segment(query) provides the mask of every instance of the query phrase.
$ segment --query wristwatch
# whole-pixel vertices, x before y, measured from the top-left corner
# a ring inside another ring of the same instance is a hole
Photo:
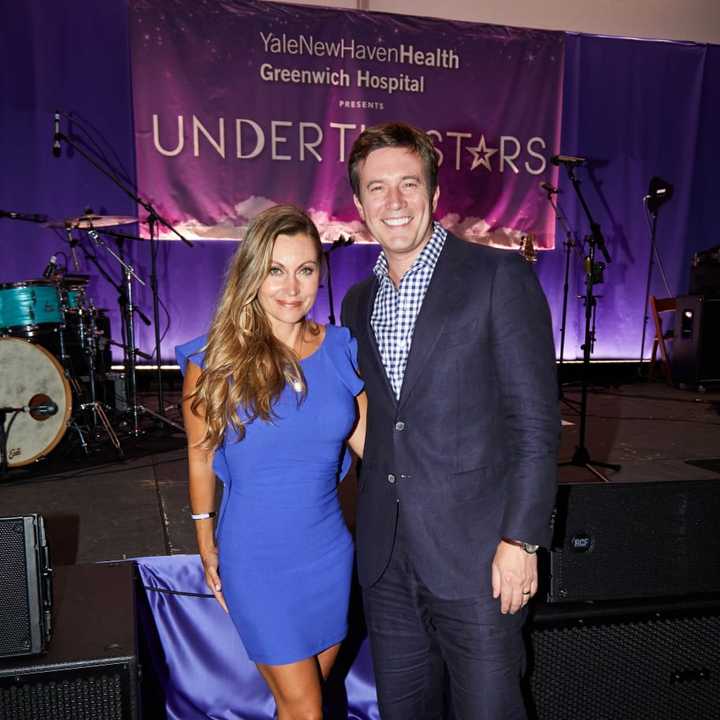
[[[531,554],[536,554],[539,548],[539,545],[527,543],[522,541],[512,539],[503,537],[501,540],[509,544],[517,546],[522,548],[526,553]]]

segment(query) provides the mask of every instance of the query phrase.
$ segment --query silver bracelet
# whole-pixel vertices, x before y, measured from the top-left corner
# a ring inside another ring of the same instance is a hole
[[[216,511],[212,511],[210,512],[206,512],[202,513],[192,514],[191,515],[192,520],[196,521],[200,520],[209,519],[216,517]]]

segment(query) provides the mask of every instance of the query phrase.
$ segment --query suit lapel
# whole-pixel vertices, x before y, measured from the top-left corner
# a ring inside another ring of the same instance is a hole
[[[371,324],[371,320],[376,296],[379,288],[379,284],[377,278],[373,275],[372,281],[368,283],[361,298],[359,305],[363,314],[362,321],[362,326],[367,337],[368,346],[371,348],[370,356],[371,355],[375,365],[375,371],[383,378],[386,390],[395,405],[396,401],[394,392],[388,378],[378,347],[376,338]]]
[[[437,263],[415,324],[411,347],[404,375],[399,402],[400,407],[406,402],[441,334],[448,317],[452,316],[461,302],[464,286],[461,269],[455,260],[454,243],[463,242],[448,234],[444,246]]]

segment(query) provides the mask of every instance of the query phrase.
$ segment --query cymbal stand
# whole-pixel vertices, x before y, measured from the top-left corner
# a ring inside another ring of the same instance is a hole
[[[91,239],[97,246],[101,247],[119,263],[123,272],[125,305],[123,315],[123,322],[125,330],[125,340],[126,344],[125,361],[127,371],[126,376],[126,386],[127,410],[130,414],[131,426],[131,434],[136,437],[140,435],[139,420],[139,408],[137,400],[135,345],[134,312],[132,297],[132,284],[133,278],[144,286],[145,282],[138,276],[133,267],[129,264],[103,240],[95,229],[90,228],[87,232]]]
[[[578,444],[570,461],[559,463],[560,466],[570,466],[584,467],[605,483],[610,481],[598,468],[610,469],[617,472],[621,469],[620,465],[593,460],[586,445],[589,370],[591,357],[596,339],[595,330],[595,319],[597,298],[594,294],[594,286],[604,281],[603,272],[606,267],[605,263],[596,260],[596,250],[601,251],[607,263],[611,262],[599,225],[593,220],[590,210],[582,194],[580,183],[576,176],[574,167],[567,166],[568,174],[590,224],[591,233],[587,238],[587,252],[584,261],[586,292],[584,297],[585,323],[581,385],[580,422]]]

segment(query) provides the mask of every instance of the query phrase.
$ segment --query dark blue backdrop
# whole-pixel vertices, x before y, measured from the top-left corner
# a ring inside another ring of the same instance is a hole
[[[720,47],[686,43],[622,39],[570,34],[566,36],[562,152],[591,157],[589,168],[579,172],[590,207],[604,230],[613,261],[600,292],[596,357],[623,358],[639,356],[649,233],[642,202],[650,176],[659,175],[676,185],[675,197],[660,213],[658,245],[673,293],[686,293],[691,253],[718,243],[710,173],[720,158],[720,139],[714,129],[720,110]],[[42,213],[58,218],[80,214],[87,207],[106,214],[135,214],[133,203],[80,157],[64,150],[61,159],[51,157],[52,113],[55,108],[71,111],[93,126],[106,154],[133,176],[133,137],[129,64],[127,0],[59,0],[55,2],[0,0],[0,88],[3,100],[0,106],[0,209]],[[171,241],[162,244],[159,260],[160,292],[170,316],[162,315],[163,357],[171,359],[173,345],[203,331],[210,316],[232,245],[224,242],[198,242],[193,250]],[[52,251],[65,249],[63,240],[51,230],[8,220],[0,220],[0,284],[39,277]],[[333,275],[337,304],[349,285],[367,273],[378,250],[372,246],[344,248],[333,256]],[[560,227],[557,250],[543,255],[536,266],[553,311],[557,335],[561,304],[563,263]],[[574,259],[565,357],[579,356],[583,309],[574,296],[582,292],[580,262]],[[109,308],[115,338],[119,335],[115,293],[103,279],[94,279],[89,290],[98,306]],[[563,176],[561,202],[581,236],[588,228],[567,181]],[[129,243],[127,250],[140,275],[147,278],[150,264],[146,242]],[[139,327],[139,344],[143,350],[152,351],[152,330]],[[150,291],[136,288],[139,305],[151,316]],[[315,316],[327,318],[327,303],[323,295]],[[653,285],[657,295],[666,294],[656,272]],[[109,258],[100,260],[118,278],[117,268]],[[79,124],[72,131],[83,137]]]

